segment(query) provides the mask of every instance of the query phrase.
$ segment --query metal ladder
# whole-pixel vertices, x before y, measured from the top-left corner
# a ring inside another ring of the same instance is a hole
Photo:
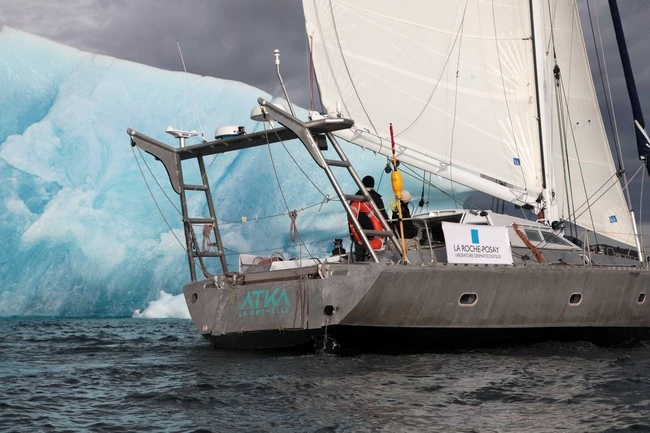
[[[194,264],[194,259],[198,258],[200,266],[206,279],[215,276],[208,271],[204,261],[204,257],[219,257],[223,273],[226,274],[228,270],[223,245],[218,227],[216,214],[204,162],[203,156],[196,156],[199,171],[202,182],[201,184],[185,184],[184,179],[181,161],[179,160],[178,167],[178,171],[180,187],[180,198],[182,215],[186,244],[186,248],[191,277],[192,281],[196,281],[196,270]],[[189,216],[187,204],[187,191],[202,191],[205,193],[207,205],[209,213],[209,217],[201,217]],[[210,225],[216,242],[208,245],[217,247],[217,251],[211,251],[210,249],[202,250],[200,246],[194,229],[194,225]]]
[[[377,255],[370,245],[369,237],[380,237],[387,238],[393,245],[398,253],[402,255],[402,249],[399,240],[383,216],[372,198],[366,189],[354,168],[334,136],[327,128],[322,128],[324,132],[319,131],[319,127],[337,119],[324,119],[307,122],[303,122],[281,109],[259,97],[258,102],[262,108],[264,114],[281,124],[295,133],[305,146],[317,164],[323,169],[336,192],[350,220],[359,234],[363,244],[375,263],[379,261]],[[383,230],[370,230],[362,228],[350,205],[350,201],[368,202],[381,223]],[[330,167],[345,167],[363,195],[354,195],[344,194],[333,172]],[[323,133],[338,155],[340,159],[326,159],[314,136],[322,135]]]

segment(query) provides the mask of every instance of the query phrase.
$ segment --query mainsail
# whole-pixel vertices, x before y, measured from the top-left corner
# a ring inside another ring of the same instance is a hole
[[[402,3],[388,0],[303,0],[307,33],[323,105],[328,115],[353,118],[356,127],[342,138],[389,156],[390,152],[389,124],[393,123],[399,160],[455,182],[518,205],[546,205],[546,217],[551,220],[566,219],[623,243],[635,245],[632,223],[618,178],[597,103],[576,6],[573,1],[561,0],[435,0],[410,0]],[[559,81],[556,81],[556,63],[560,69]]]

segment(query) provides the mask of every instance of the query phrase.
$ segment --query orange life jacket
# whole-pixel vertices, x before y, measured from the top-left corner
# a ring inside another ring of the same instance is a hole
[[[354,216],[358,219],[360,213],[366,214],[372,225],[373,230],[377,230],[379,231],[384,230],[380,221],[373,211],[372,207],[368,202],[354,201],[350,203],[350,205]],[[362,244],[362,240],[355,228],[351,218],[348,218],[348,222],[350,233],[355,242]],[[383,243],[382,239],[378,237],[368,238],[372,249],[377,250],[381,248]]]

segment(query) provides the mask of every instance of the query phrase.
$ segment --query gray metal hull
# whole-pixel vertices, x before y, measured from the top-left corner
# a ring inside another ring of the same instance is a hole
[[[650,305],[645,295],[650,285],[650,272],[637,269],[564,266],[505,266],[430,264],[423,266],[364,263],[360,264],[330,264],[290,270],[261,272],[248,275],[244,284],[223,278],[192,283],[185,287],[184,292],[193,321],[201,333],[218,347],[253,349],[321,345],[325,339],[344,349],[367,348],[380,351],[386,348],[424,350],[552,339],[584,339],[606,344],[617,343],[633,337],[646,338],[650,327]]]

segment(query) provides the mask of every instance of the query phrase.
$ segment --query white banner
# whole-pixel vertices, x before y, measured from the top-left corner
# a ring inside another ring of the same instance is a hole
[[[507,227],[497,226],[474,225],[442,222],[442,227],[444,235],[448,260],[449,263],[503,264],[513,264],[508,231]]]

